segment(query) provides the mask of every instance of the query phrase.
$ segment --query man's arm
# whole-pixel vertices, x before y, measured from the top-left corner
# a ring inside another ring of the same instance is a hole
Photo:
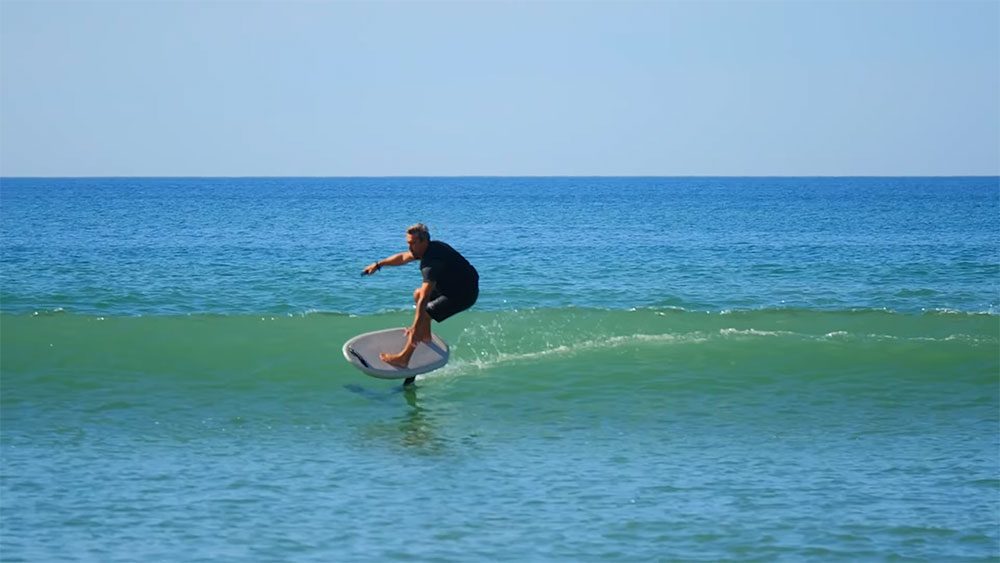
[[[362,275],[370,275],[377,271],[384,266],[398,266],[403,265],[415,260],[415,258],[410,251],[405,251],[376,262],[368,266],[362,271]]]

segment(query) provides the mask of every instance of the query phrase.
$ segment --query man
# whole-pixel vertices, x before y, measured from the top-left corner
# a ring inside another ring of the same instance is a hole
[[[407,342],[403,350],[396,354],[381,353],[380,357],[383,361],[399,367],[406,367],[418,343],[431,340],[430,319],[440,323],[455,314],[470,308],[478,298],[478,272],[463,256],[446,243],[439,241],[432,241],[427,227],[419,223],[407,228],[406,238],[409,250],[391,256],[370,265],[363,270],[362,275],[372,275],[384,266],[400,266],[419,259],[423,282],[415,291],[416,312],[413,324],[407,331]],[[412,377],[405,380],[404,385],[410,384],[416,379]]]

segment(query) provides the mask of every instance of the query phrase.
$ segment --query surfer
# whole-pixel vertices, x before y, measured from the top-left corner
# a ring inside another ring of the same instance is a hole
[[[416,304],[416,313],[412,326],[407,329],[407,341],[402,351],[396,354],[382,353],[379,357],[387,363],[400,367],[406,367],[418,343],[431,340],[431,318],[439,323],[455,314],[470,308],[478,298],[478,272],[460,253],[444,242],[431,240],[429,230],[424,224],[418,223],[406,229],[406,239],[409,250],[396,254],[367,266],[361,275],[372,275],[384,266],[400,266],[419,259],[423,282],[413,293]],[[404,380],[404,385],[412,384],[416,377],[411,377]]]

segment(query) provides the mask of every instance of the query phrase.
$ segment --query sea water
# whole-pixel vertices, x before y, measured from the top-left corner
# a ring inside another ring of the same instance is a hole
[[[3,561],[702,560],[998,560],[1000,545],[1000,183],[986,178],[464,178],[0,179],[0,557]],[[339,347],[356,333],[410,324],[419,272],[414,264],[360,277],[365,265],[405,249],[405,227],[419,221],[470,259],[481,274],[481,297],[475,308],[434,327],[452,346],[452,362],[409,387],[364,376],[344,361]]]

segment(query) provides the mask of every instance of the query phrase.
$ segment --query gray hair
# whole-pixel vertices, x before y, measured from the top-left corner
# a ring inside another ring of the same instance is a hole
[[[414,236],[421,241],[430,241],[431,238],[428,227],[422,223],[417,223],[407,228],[406,233]]]

